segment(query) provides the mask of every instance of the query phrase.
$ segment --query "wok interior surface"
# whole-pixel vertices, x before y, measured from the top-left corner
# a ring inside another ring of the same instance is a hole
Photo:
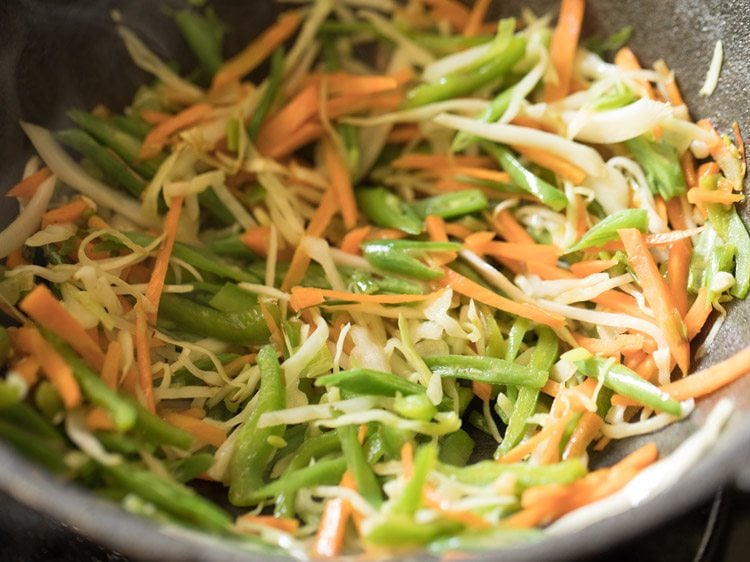
[[[17,181],[30,149],[17,124],[20,118],[52,128],[66,125],[65,111],[72,107],[89,109],[100,103],[116,109],[127,105],[138,85],[150,78],[133,65],[116,33],[109,14],[114,7],[122,12],[124,20],[161,58],[178,60],[182,69],[190,68],[190,58],[175,27],[161,9],[161,3],[144,0],[76,0],[63,3],[52,0],[5,0],[0,6],[5,41],[0,49],[0,185],[4,190]],[[750,131],[750,63],[745,54],[750,51],[750,1],[686,0],[681,2],[589,0],[584,35],[607,35],[629,24],[635,29],[629,44],[645,65],[663,57],[674,71],[693,116],[708,117],[723,130],[736,120],[743,131]],[[682,512],[729,481],[737,479],[750,456],[750,380],[742,379],[725,390],[700,401],[692,416],[657,433],[615,443],[605,456],[591,461],[608,465],[647,441],[655,441],[662,455],[669,453],[703,422],[707,413],[721,396],[731,396],[738,411],[717,446],[683,480],[656,499],[621,515],[600,522],[574,535],[556,537],[524,547],[477,555],[476,560],[503,559],[523,560],[575,558],[598,552]],[[64,484],[4,446],[0,446],[0,487],[27,505],[67,522],[95,540],[142,559],[260,560],[260,554],[245,553],[184,531],[159,532],[151,522],[138,519],[76,487]],[[214,0],[210,2],[229,29],[224,54],[237,52],[250,38],[273,21],[279,7],[270,1],[241,2]],[[733,302],[720,334],[697,367],[709,365],[750,344],[750,302]],[[717,38],[724,40],[724,64],[717,91],[709,98],[698,96]],[[556,12],[557,2],[538,0],[527,2],[496,2],[494,16],[518,15],[524,4],[538,13]],[[0,206],[1,223],[7,224],[17,210],[7,201]],[[748,222],[748,205],[742,205],[743,218]]]

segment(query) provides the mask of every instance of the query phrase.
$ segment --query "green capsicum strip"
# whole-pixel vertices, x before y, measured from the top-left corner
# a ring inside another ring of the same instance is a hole
[[[655,142],[651,140],[645,134],[624,142],[626,146],[644,170],[649,187],[654,194],[661,195],[666,201],[687,191],[686,184],[676,149],[662,140]]]
[[[383,270],[425,280],[433,280],[441,278],[444,274],[440,267],[426,265],[417,258],[432,252],[455,252],[460,250],[460,244],[448,242],[423,242],[408,240],[372,240],[362,244],[361,248],[364,256],[371,265]]]
[[[579,251],[596,246],[601,246],[610,241],[618,239],[617,230],[625,228],[635,228],[642,232],[646,232],[648,225],[648,215],[646,209],[624,209],[616,212],[608,216],[595,225],[584,234],[579,241],[569,247],[566,253],[570,253]]]
[[[539,388],[544,385],[547,379],[547,373],[542,370],[524,366],[513,362],[491,357],[475,356],[448,355],[440,356],[425,357],[425,362],[432,371],[443,377],[473,380],[494,384],[500,384],[526,386]]]
[[[358,207],[372,222],[381,227],[398,229],[410,234],[416,235],[423,232],[423,222],[416,212],[396,195],[384,187],[375,187],[356,190],[356,196]]]
[[[447,219],[455,218],[488,209],[489,203],[485,195],[479,189],[467,189],[464,190],[442,194],[422,199],[411,204],[411,206],[420,217],[425,218],[430,215],[435,215]]]
[[[347,468],[352,474],[356,483],[358,491],[362,497],[375,507],[379,507],[382,503],[382,496],[380,484],[366,458],[363,447],[359,444],[357,436],[358,429],[353,425],[348,425],[337,428],[336,431],[341,442],[341,447],[347,464]]]

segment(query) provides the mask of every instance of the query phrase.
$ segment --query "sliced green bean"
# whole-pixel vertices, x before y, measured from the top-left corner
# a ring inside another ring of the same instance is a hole
[[[508,361],[491,357],[475,356],[447,355],[426,357],[425,362],[432,371],[442,377],[466,379],[493,384],[519,385],[539,388],[544,385],[547,379],[547,375],[545,371],[524,366]]]

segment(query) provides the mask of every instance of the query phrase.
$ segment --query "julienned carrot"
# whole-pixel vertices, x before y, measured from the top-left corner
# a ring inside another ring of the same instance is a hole
[[[532,162],[542,167],[550,170],[563,178],[568,180],[576,185],[580,185],[587,176],[586,172],[576,166],[567,160],[563,159],[556,155],[545,150],[533,147],[515,146],[514,144],[513,149]]]
[[[475,36],[479,31],[484,20],[491,2],[488,0],[476,0],[472,8],[466,25],[463,30],[463,35],[467,37]]]
[[[690,188],[698,187],[697,173],[695,163],[695,158],[689,150],[686,150],[680,157],[681,166],[686,184]],[[672,198],[669,202],[675,201],[679,202],[680,198]]]
[[[475,252],[479,254],[484,254],[496,257],[503,257],[520,261],[528,262],[533,261],[553,266],[556,265],[558,259],[562,252],[560,249],[554,246],[545,244],[531,244],[507,242],[488,241],[484,241],[478,244],[472,244],[471,236],[466,239],[465,244]]]
[[[271,226],[259,225],[248,228],[240,237],[240,240],[251,250],[259,256],[264,258],[268,257],[268,251],[270,243],[271,231]]]
[[[13,363],[10,368],[9,371],[15,372],[22,377],[29,387],[33,387],[37,383],[39,376],[40,364],[38,360],[32,356],[29,355],[21,358]]]
[[[472,390],[475,396],[484,402],[490,400],[492,393],[492,386],[491,384],[479,381],[472,381]]]
[[[685,103],[680,91],[674,79],[674,75],[663,60],[660,60],[654,63],[654,68],[660,75],[667,94],[667,98],[669,102],[673,107],[677,107]]]
[[[565,319],[561,316],[550,314],[531,303],[517,303],[494,292],[448,268],[444,268],[445,274],[443,281],[446,285],[451,287],[455,292],[497,309],[518,316],[558,329],[564,327]]]
[[[413,153],[409,153],[395,159],[391,164],[392,168],[405,169],[419,169],[430,170],[448,168],[454,166],[461,166],[475,168],[483,168],[495,166],[495,161],[489,157],[479,156],[431,154]]]
[[[616,54],[614,60],[616,65],[625,70],[635,71],[643,69],[637,57],[629,47],[622,47]],[[652,86],[647,80],[639,80],[649,99],[655,99],[655,94]]]
[[[686,316],[688,309],[688,295],[687,290],[688,278],[692,253],[692,244],[690,239],[685,239],[676,242],[670,245],[667,264],[667,281],[670,291],[673,296],[676,307],[682,317]]]
[[[72,315],[62,305],[52,294],[45,285],[37,285],[19,304],[19,308],[41,326],[53,332],[67,343],[89,363],[95,369],[101,369],[104,359],[104,354],[98,345]]]
[[[170,119],[171,115],[167,113],[160,111],[146,108],[140,111],[140,117],[145,121],[150,124],[154,125],[158,125]]]
[[[100,407],[95,407],[90,409],[85,418],[85,423],[88,429],[94,431],[100,430],[103,431],[116,431],[116,426],[106,410]]]
[[[370,295],[310,287],[304,287],[296,286],[291,289],[291,295],[290,304],[295,311],[323,304],[327,298],[331,299],[362,303],[391,304],[400,304],[423,301],[435,297],[437,293],[421,294],[376,294]]]
[[[498,234],[508,242],[521,243],[535,243],[535,241],[523,226],[522,227],[511,213],[507,209],[493,215],[493,226]]]
[[[346,234],[342,240],[340,247],[342,251],[352,254],[357,255],[361,254],[360,250],[360,246],[366,239],[371,229],[370,225],[367,225],[351,230]]]
[[[316,84],[319,88],[321,83],[325,83],[325,87],[330,95],[338,95],[342,94],[357,95],[369,95],[395,89],[399,86],[399,81],[396,77],[387,75],[359,75],[342,72],[336,72],[338,73],[310,74],[305,83],[309,83]]]
[[[441,176],[449,176],[460,177],[462,176],[476,179],[485,180],[501,183],[508,183],[511,181],[510,176],[506,173],[501,171],[484,168],[464,166],[454,166],[436,170],[434,171]]]
[[[662,329],[672,355],[680,369],[685,375],[688,371],[690,358],[690,351],[689,344],[684,334],[684,325],[673,296],[659,270],[643,239],[642,234],[636,229],[620,229],[618,233],[624,245],[630,264],[637,276],[647,302],[653,311],[659,325]]]
[[[44,167],[30,175],[12,187],[6,192],[6,196],[11,197],[16,197],[29,198],[33,196],[39,186],[52,175],[51,169]]]
[[[197,440],[215,447],[220,447],[226,439],[226,431],[219,427],[211,424],[205,420],[175,412],[170,412],[162,414],[162,419],[171,425],[182,429],[194,436]]]
[[[79,385],[75,379],[71,368],[54,347],[45,340],[36,328],[23,328],[26,332],[31,352],[43,371],[60,395],[66,409],[72,409],[82,404],[82,396]]]
[[[559,267],[535,261],[531,261],[524,264],[525,268],[528,273],[539,276],[541,279],[546,280],[571,279],[577,277],[569,271]]]
[[[323,236],[328,226],[339,208],[335,190],[331,186],[327,190],[309,223],[306,229],[306,233],[310,236],[319,237]]]
[[[573,417],[574,413],[570,412],[561,418],[553,419],[542,429],[530,438],[516,446],[499,459],[498,462],[503,463],[512,463],[519,462],[536,449],[541,443],[554,434],[559,426],[565,427]]]
[[[101,377],[104,383],[112,390],[117,390],[120,367],[120,361],[122,354],[122,347],[118,340],[114,340],[109,343],[101,370]]]
[[[560,446],[565,432],[568,426],[568,423],[555,423],[548,437],[544,440],[544,444],[538,459],[540,465],[554,464],[560,461]],[[562,419],[569,418],[570,421],[573,417],[572,415]]]
[[[303,146],[321,137],[325,131],[323,125],[318,122],[307,122],[296,130],[291,132],[286,138],[279,140],[278,144],[272,145],[265,150],[264,155],[270,158],[279,160],[284,158]]]
[[[261,127],[257,139],[257,147],[263,154],[271,153],[272,149],[300,128],[304,124],[318,115],[320,100],[320,88],[313,83],[303,89],[278,112],[268,118]]]
[[[606,291],[591,299],[595,303],[600,306],[611,311],[624,313],[639,318],[651,321],[652,319],[647,316],[640,308],[635,298],[625,293],[613,289]]]
[[[335,557],[341,552],[347,523],[352,511],[350,503],[344,499],[340,498],[335,498],[327,501],[322,515],[319,528],[313,543],[313,553],[318,556],[323,557]]]
[[[424,3],[431,7],[436,17],[435,19],[447,21],[455,31],[460,31],[466,28],[470,15],[468,8],[456,0],[424,0]]]
[[[546,83],[544,93],[545,101],[551,102],[561,99],[568,94],[572,75],[573,65],[578,45],[585,8],[585,0],[563,0],[561,4],[559,18],[553,34],[550,46],[551,63],[555,70],[557,77],[557,83]]]
[[[690,398],[698,398],[713,392],[750,372],[750,346],[746,348],[727,359],[679,380],[659,387],[670,395],[675,399],[681,401]]]
[[[196,124],[206,117],[213,109],[211,105],[204,103],[197,103],[187,108],[155,127],[148,133],[143,142],[139,154],[140,159],[147,159],[155,156],[161,151],[169,136],[178,131]]]
[[[404,443],[401,449],[400,454],[402,466],[402,474],[405,479],[408,480],[412,477],[414,470],[413,455],[414,457],[412,442],[407,440]]]
[[[136,320],[135,325],[134,341],[135,345],[136,361],[138,369],[138,387],[141,391],[142,399],[146,408],[152,413],[156,412],[153,391],[153,381],[152,377],[147,314],[141,301],[138,301],[134,307]]]
[[[149,312],[148,317],[150,322],[154,324],[159,306],[161,295],[163,290],[166,277],[172,252],[176,239],[184,198],[180,196],[171,199],[171,206],[166,215],[164,222],[164,238],[160,249],[156,257],[150,279],[145,292],[145,298],[153,308]]]
[[[422,133],[418,126],[409,124],[405,125],[400,125],[393,128],[388,134],[386,140],[390,144],[402,144],[411,142],[421,137]]]
[[[448,237],[445,221],[441,217],[434,215],[430,215],[425,218],[424,224],[431,241],[442,242],[448,242]]]
[[[687,198],[690,203],[694,204],[719,203],[728,206],[743,200],[744,195],[740,193],[731,193],[719,190],[710,190],[698,188],[692,188],[687,191]]]
[[[259,515],[247,514],[239,517],[237,522],[245,522],[253,524],[260,525],[276,529],[291,534],[295,534],[299,528],[299,522],[296,518],[278,517],[270,515]]]
[[[329,99],[326,103],[326,113],[330,119],[335,119],[343,116],[370,110],[376,110],[393,111],[397,109],[404,99],[404,93],[399,90],[383,92],[366,96],[359,94],[345,94]]]
[[[74,223],[80,219],[86,210],[90,208],[88,203],[83,198],[76,198],[68,203],[44,213],[41,225],[43,229],[50,225],[64,223]]]
[[[331,139],[327,137],[323,139],[323,153],[325,165],[327,169],[331,184],[337,197],[345,227],[350,230],[356,226],[358,218],[358,211],[350,176],[346,163],[341,156],[337,147]]]
[[[301,244],[295,248],[293,256],[286,274],[280,288],[282,291],[287,292],[302,280],[310,264],[311,260],[305,248]]]
[[[239,53],[222,65],[214,76],[211,88],[212,93],[217,93],[230,83],[240,79],[257,67],[297,30],[302,18],[298,12],[290,11],[281,14],[276,22],[250,43]]]
[[[603,419],[594,412],[585,411],[581,417],[576,427],[565,446],[562,456],[563,460],[578,457],[586,453],[587,448],[599,432],[604,423]]]
[[[605,271],[619,263],[617,260],[613,259],[607,260],[593,259],[574,263],[570,265],[570,270],[576,277],[587,277],[587,276]]]
[[[686,328],[688,340],[692,340],[701,331],[713,309],[708,299],[708,291],[706,287],[701,287],[695,300],[684,317],[684,321]]]

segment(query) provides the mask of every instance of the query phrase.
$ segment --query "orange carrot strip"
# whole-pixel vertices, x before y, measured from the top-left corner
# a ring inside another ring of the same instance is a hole
[[[281,285],[281,290],[287,292],[294,286],[298,284],[303,278],[311,262],[310,258],[303,246],[300,245],[296,247],[289,267]]]
[[[689,344],[684,335],[684,325],[673,296],[659,270],[643,239],[642,234],[636,229],[620,229],[618,233],[623,243],[631,265],[636,273],[642,288],[646,300],[653,311],[658,323],[663,331],[673,357],[682,372],[686,374],[689,366],[690,354]]]
[[[398,88],[400,82],[396,77],[387,75],[360,75],[341,72],[335,73],[313,74],[308,77],[304,84],[312,83],[319,87],[321,82],[325,83],[329,95],[339,95],[343,94],[352,95],[370,95]]]
[[[434,215],[428,215],[425,220],[425,228],[430,238],[430,240],[438,242],[448,242],[448,236],[445,222],[441,217]]]
[[[147,315],[141,300],[135,304],[135,314],[136,318],[134,338],[135,342],[136,361],[138,369],[138,383],[142,394],[142,398],[145,403],[144,405],[151,413],[155,413],[155,406],[153,392],[153,381],[151,369],[151,360],[150,353]]]
[[[87,202],[81,198],[77,198],[66,204],[46,212],[43,214],[41,226],[45,228],[50,225],[64,223],[73,223],[79,220],[82,216],[84,212],[90,208]]]
[[[148,313],[149,322],[154,323],[159,306],[161,296],[164,287],[166,276],[169,266],[169,262],[176,239],[179,222],[184,198],[182,196],[172,198],[171,202],[171,206],[166,215],[164,222],[164,238],[160,249],[156,257],[151,276],[145,292],[145,298],[154,309]]]
[[[740,201],[744,198],[744,195],[740,193],[729,193],[719,190],[709,190],[698,188],[692,188],[687,191],[687,198],[690,203],[694,204],[719,203],[728,206],[730,206]]]
[[[559,426],[565,427],[575,413],[571,412],[560,418],[552,420],[542,429],[530,438],[516,446],[497,461],[503,463],[510,463],[519,462],[529,454],[535,450],[538,445],[551,436],[557,431]]]
[[[350,175],[345,162],[332,140],[326,137],[323,141],[323,152],[325,165],[328,171],[330,181],[338,200],[345,227],[350,230],[356,226],[358,215],[357,205],[352,186]]]
[[[674,298],[674,302],[680,316],[684,318],[688,310],[688,295],[687,291],[688,277],[692,252],[692,245],[689,239],[684,239],[670,245],[667,264],[667,282],[671,293]]]
[[[156,125],[160,124],[170,119],[171,115],[167,113],[161,111],[150,109],[144,109],[140,111],[140,117],[149,124]]]
[[[414,141],[422,136],[421,130],[416,125],[402,125],[394,127],[388,134],[386,142],[390,144],[403,144]]]
[[[494,308],[558,329],[562,328],[565,324],[565,319],[560,316],[551,314],[530,303],[518,303],[504,297],[488,289],[450,269],[445,268],[444,282],[458,293]]]
[[[259,256],[264,258],[268,257],[268,250],[270,243],[271,230],[270,226],[259,225],[248,228],[240,237],[240,240],[251,250]]]
[[[48,167],[43,167],[36,172],[30,175],[9,189],[6,193],[6,197],[17,197],[28,198],[33,196],[40,185],[53,174]]]
[[[595,303],[606,309],[631,315],[646,320],[651,320],[639,307],[634,297],[617,290],[608,290],[591,299]]]
[[[562,457],[564,460],[580,456],[585,453],[588,446],[596,436],[605,422],[597,414],[587,411],[583,414],[565,447]]]
[[[211,105],[204,103],[197,103],[187,108],[155,127],[148,133],[143,142],[138,156],[143,159],[154,157],[161,151],[169,136],[180,130],[187,128],[197,123],[206,117],[213,109]]]
[[[462,240],[470,236],[473,232],[468,228],[461,224],[457,223],[446,223],[446,231],[449,235]]]
[[[711,313],[713,309],[707,297],[709,293],[705,287],[701,287],[697,296],[693,304],[684,317],[688,340],[692,340],[700,332]]]
[[[539,262],[532,261],[524,264],[528,273],[534,274],[545,280],[570,279],[576,277],[570,271],[554,266]]]
[[[277,517],[270,515],[257,515],[247,514],[239,517],[238,521],[261,525],[272,528],[277,529],[290,534],[295,534],[299,529],[299,521],[293,518]]]
[[[66,409],[72,409],[82,404],[82,395],[78,384],[73,375],[72,369],[55,348],[44,339],[36,328],[25,328],[31,352],[43,371],[60,395]]]
[[[257,67],[296,31],[301,21],[301,15],[296,12],[283,12],[275,23],[250,43],[239,53],[223,64],[214,76],[211,88],[212,93],[218,92],[230,83],[240,79]]]
[[[360,255],[360,246],[365,240],[371,229],[372,228],[368,225],[362,227],[356,228],[348,232],[344,237],[341,243],[341,250],[348,253],[356,255]]]
[[[341,551],[347,522],[352,512],[352,508],[348,501],[340,498],[327,500],[325,506],[318,531],[314,540],[312,550],[315,555],[323,557],[336,557]]]
[[[443,19],[447,21],[455,31],[459,31],[465,28],[468,23],[470,15],[469,9],[456,0],[424,0],[424,3],[430,6],[438,19]]]
[[[492,386],[491,384],[479,381],[472,381],[472,390],[474,394],[484,402],[489,401],[491,397],[492,393]]]
[[[40,366],[39,361],[32,356],[27,356],[20,359],[12,364],[10,370],[16,372],[22,377],[29,387],[33,387],[38,382]]]
[[[311,236],[318,237],[322,236],[339,208],[335,190],[329,186],[306,229],[306,233]]]
[[[104,359],[104,354],[98,345],[71,314],[61,304],[45,285],[38,285],[19,303],[19,308],[40,325],[50,330],[67,343],[91,365],[97,370],[101,369]]]
[[[506,172],[482,168],[463,166],[454,166],[443,169],[436,170],[441,176],[445,175],[464,176],[472,178],[481,179],[501,183],[508,183],[511,181],[509,176]]]
[[[616,54],[614,60],[616,65],[626,70],[641,70],[642,67],[636,56],[629,47],[622,47]],[[640,80],[639,82],[644,88],[649,99],[655,99],[655,94],[652,86],[647,80]]]
[[[324,303],[326,298],[362,303],[393,304],[400,304],[412,302],[418,302],[432,298],[437,294],[435,293],[424,294],[420,295],[406,294],[401,295],[397,294],[379,294],[373,295],[353,293],[342,291],[323,289],[311,287],[304,287],[296,286],[291,289],[291,295],[290,304],[295,311]]]
[[[570,266],[570,270],[576,277],[587,277],[587,276],[605,271],[618,263],[618,261],[613,259],[609,260],[604,260],[595,259],[591,260],[587,260],[575,263]]]
[[[477,245],[472,245],[470,241],[472,236],[466,238],[465,244],[478,254],[486,254],[495,257],[502,257],[525,262],[533,261],[553,266],[556,265],[558,257],[562,254],[561,250],[555,246],[543,244],[531,244],[507,242],[494,242],[490,241]]]
[[[559,383],[550,379],[545,384],[541,389],[541,391],[550,396],[555,397],[560,393],[562,389],[562,385]]]
[[[513,145],[513,149],[520,154],[532,162],[542,167],[550,170],[561,177],[570,181],[576,185],[580,185],[587,176],[586,172],[581,169],[570,162],[554,154],[539,148],[520,146]]]
[[[169,424],[182,429],[194,436],[199,441],[217,447],[221,446],[226,439],[226,431],[221,428],[211,424],[207,421],[190,416],[175,412],[169,412],[164,414],[160,417]]]
[[[713,392],[750,372],[750,347],[747,347],[729,358],[677,381],[661,386],[660,389],[668,393],[676,400],[682,401],[691,398],[698,398]]]
[[[551,102],[561,99],[568,94],[572,75],[572,71],[585,9],[585,0],[563,0],[561,4],[559,18],[552,37],[550,45],[551,62],[556,72],[558,80],[556,84],[550,83],[545,85],[545,101]]]
[[[22,248],[17,248],[9,253],[6,258],[6,262],[5,264],[8,269],[13,269],[19,266],[23,265],[27,265],[28,263],[24,257]]]
[[[120,363],[122,352],[122,345],[116,340],[114,340],[109,343],[105,356],[101,370],[101,377],[104,383],[112,390],[116,390],[118,383]]]
[[[394,160],[391,164],[392,168],[405,169],[417,169],[430,170],[448,168],[456,166],[475,168],[487,168],[496,165],[493,159],[488,157],[478,156],[455,155],[411,153],[407,153]]]
[[[411,480],[414,470],[413,457],[413,447],[411,441],[406,441],[403,445],[400,453],[402,465],[402,474],[406,480]]]
[[[303,146],[321,137],[325,131],[324,127],[318,122],[309,122],[304,124],[299,128],[266,149],[264,155],[270,158],[279,160],[287,156]]]
[[[675,107],[682,105],[685,103],[678,86],[675,81],[673,72],[671,72],[665,62],[660,60],[655,63],[654,66],[655,70],[662,76],[665,89],[667,94],[667,98],[670,104]]]
[[[512,214],[506,209],[494,215],[493,220],[493,226],[498,234],[508,242],[521,243],[535,243],[535,241],[522,225],[521,226]]]
[[[85,419],[85,423],[88,429],[94,431],[98,430],[107,431],[112,431],[116,430],[116,426],[107,412],[102,407],[95,407],[87,412]]]
[[[475,36],[479,31],[482,24],[486,16],[490,4],[490,0],[476,0],[469,15],[467,23],[463,30],[463,35],[467,37]]]
[[[303,89],[278,112],[268,118],[261,127],[257,139],[257,147],[264,154],[271,152],[271,150],[304,124],[318,115],[320,100],[320,90],[314,83]]]
[[[364,96],[360,94],[347,95],[341,95],[326,101],[326,113],[330,119],[336,119],[345,115],[375,110],[379,110],[392,111],[397,109],[402,102],[404,97],[404,92],[398,91],[390,91],[372,95]]]
[[[698,186],[697,172],[695,166],[695,159],[689,149],[687,150],[680,156],[681,167],[688,187],[693,188]],[[672,198],[670,202],[674,201],[679,202],[679,198]]]

